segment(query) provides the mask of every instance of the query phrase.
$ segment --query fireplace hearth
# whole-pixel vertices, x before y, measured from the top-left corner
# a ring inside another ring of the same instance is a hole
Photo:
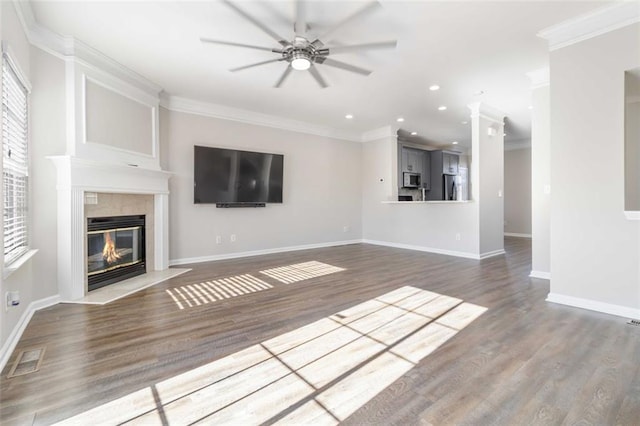
[[[87,270],[88,290],[90,291],[142,274],[146,273],[145,238],[145,215],[137,215],[133,216],[123,216],[87,218]]]

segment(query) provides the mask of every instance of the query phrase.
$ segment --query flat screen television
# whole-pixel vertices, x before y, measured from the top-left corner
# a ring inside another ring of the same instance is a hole
[[[212,203],[221,204],[282,203],[283,181],[283,155],[199,146],[194,146],[194,204],[201,204]]]

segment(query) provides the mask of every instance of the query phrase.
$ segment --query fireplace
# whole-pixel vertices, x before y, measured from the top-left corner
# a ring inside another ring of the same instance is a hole
[[[146,272],[145,241],[145,216],[140,214],[135,216],[122,216],[91,218],[87,218],[87,267],[88,289],[90,291]]]

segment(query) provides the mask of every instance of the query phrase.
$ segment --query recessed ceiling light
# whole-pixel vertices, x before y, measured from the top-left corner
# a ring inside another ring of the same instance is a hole
[[[352,114],[348,114],[344,116],[346,117],[344,118],[349,119],[353,119],[354,116]]]
[[[507,136],[507,134],[505,133],[503,133],[503,136]]]
[[[460,123],[464,125],[468,124],[468,121],[463,121]]]
[[[453,141],[452,144],[454,145],[456,145],[460,142],[456,141]]]
[[[416,136],[417,134],[417,132],[413,131],[415,132],[411,132],[412,137],[413,136]]]
[[[404,122],[404,118],[400,117],[395,121],[400,122]]]
[[[440,86],[436,84],[432,85],[429,88],[430,91],[436,91],[440,89]]]
[[[447,109],[447,107],[443,105],[441,106],[440,107],[439,105],[438,110],[443,111]]]
[[[531,106],[530,104],[528,107],[529,110],[532,110],[533,108],[532,104]]]

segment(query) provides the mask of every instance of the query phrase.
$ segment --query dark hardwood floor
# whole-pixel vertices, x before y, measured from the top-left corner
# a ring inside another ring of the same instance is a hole
[[[488,308],[486,312],[347,418],[344,424],[460,424],[483,425],[549,424],[640,425],[640,327],[629,326],[623,318],[548,303],[544,300],[549,290],[548,281],[529,278],[531,250],[529,239],[507,238],[504,243],[508,254],[481,261],[361,244],[192,265],[192,271],[104,306],[61,304],[36,312],[0,378],[0,424],[52,424],[308,324],[401,287],[411,286],[453,297]],[[166,290],[176,295],[182,286],[247,274],[264,281],[270,288],[209,303],[180,308]],[[313,260],[338,267],[345,270],[285,285],[259,272],[264,270]],[[9,369],[21,348],[47,347],[39,372],[7,379]]]

